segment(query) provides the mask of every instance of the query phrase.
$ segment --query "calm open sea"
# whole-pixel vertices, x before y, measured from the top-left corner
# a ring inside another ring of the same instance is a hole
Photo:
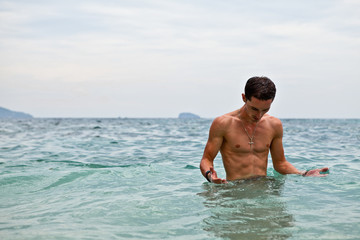
[[[0,239],[187,239],[338,239],[360,239],[360,120],[283,120],[285,153],[288,160],[301,170],[326,166],[330,168],[330,175],[323,178],[278,175],[273,169],[269,159],[268,177],[221,185],[208,184],[201,175],[198,167],[211,123],[210,119],[189,120],[173,119],[32,119],[28,120],[0,120]],[[220,155],[214,163],[219,175],[225,177]]]

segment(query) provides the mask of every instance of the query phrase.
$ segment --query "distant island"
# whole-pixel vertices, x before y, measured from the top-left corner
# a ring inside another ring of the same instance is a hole
[[[192,113],[186,112],[182,113],[180,113],[178,117],[180,119],[198,119],[201,117],[197,115]]]
[[[25,119],[33,118],[33,116],[29,114],[26,113],[13,111],[2,107],[0,107],[0,118],[12,119],[13,118],[27,118]]]

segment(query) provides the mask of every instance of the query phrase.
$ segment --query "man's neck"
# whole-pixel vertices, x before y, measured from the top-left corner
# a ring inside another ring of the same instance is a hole
[[[240,120],[247,124],[252,125],[258,123],[254,121],[248,116],[248,115],[246,111],[246,105],[245,105],[239,109],[239,113],[238,116]]]

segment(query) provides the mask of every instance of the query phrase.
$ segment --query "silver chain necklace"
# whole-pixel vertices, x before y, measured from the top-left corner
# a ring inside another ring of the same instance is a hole
[[[257,122],[252,135],[251,138],[243,123],[241,119],[240,120],[242,125],[250,141],[249,140],[250,147],[254,144],[253,140],[255,133],[257,127],[259,122]]]

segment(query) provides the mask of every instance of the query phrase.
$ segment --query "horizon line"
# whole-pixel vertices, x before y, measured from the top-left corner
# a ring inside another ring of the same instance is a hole
[[[30,118],[19,118],[13,117],[15,118],[0,117],[0,120],[19,120],[40,119],[118,119],[122,120],[131,119],[179,119],[183,120],[210,119],[214,119],[217,117],[210,117],[190,118],[169,117],[34,117]],[[322,119],[327,120],[325,119],[348,120],[360,120],[360,117],[276,117],[283,120],[295,120],[299,119],[300,120],[304,120],[309,119],[307,120],[316,119],[320,120]]]

